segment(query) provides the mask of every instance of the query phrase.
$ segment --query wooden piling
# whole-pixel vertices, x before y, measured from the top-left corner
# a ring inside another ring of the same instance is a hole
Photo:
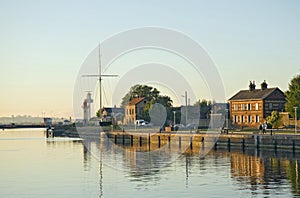
[[[294,153],[295,151],[295,140],[292,141],[292,147]]]
[[[131,146],[133,146],[133,135],[131,135]]]
[[[149,132],[148,134],[148,143],[150,146],[151,142],[151,137]]]
[[[178,139],[179,143],[178,141],[179,145],[179,149],[181,149],[181,136],[179,136],[179,141]]]
[[[260,141],[259,136],[258,134],[256,137],[256,146],[258,150],[260,146]]]
[[[190,148],[192,151],[193,147],[193,137],[190,137]]]
[[[244,150],[245,146],[245,140],[246,139],[242,138],[242,147]]]
[[[214,150],[217,150],[217,141],[215,137],[214,142]]]
[[[140,144],[140,148],[142,145],[142,137],[141,135],[139,139]]]
[[[158,148],[160,148],[161,144],[161,138],[162,137],[158,136]]]

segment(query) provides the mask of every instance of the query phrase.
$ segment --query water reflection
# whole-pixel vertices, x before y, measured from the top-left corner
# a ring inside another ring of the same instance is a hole
[[[136,189],[147,188],[158,185],[167,175],[172,178],[172,174],[177,171],[176,167],[185,172],[185,177],[180,180],[184,179],[186,188],[188,188],[195,184],[195,178],[201,179],[211,173],[212,170],[216,171],[214,177],[222,176],[224,177],[229,176],[233,183],[231,187],[243,192],[248,192],[252,195],[261,195],[265,196],[272,195],[285,195],[289,189],[295,195],[300,195],[299,188],[299,163],[297,159],[299,159],[299,153],[284,151],[248,149],[238,150],[231,149],[229,152],[227,149],[212,150],[204,157],[188,148],[178,159],[172,159],[172,155],[175,151],[167,147],[156,152],[151,151],[147,152],[147,148],[136,146],[130,146],[120,149],[116,149],[116,145],[110,141],[104,142],[99,141],[97,142],[85,142],[84,145],[90,147],[84,149],[84,160],[88,162],[91,158],[91,149],[93,154],[98,153],[100,157],[100,195],[103,196],[103,184],[105,180],[102,174],[102,161],[111,161],[112,167],[118,169],[115,171],[127,172],[126,176],[129,182],[138,183]],[[160,156],[168,156],[169,158],[164,161]],[[225,170],[229,170],[228,176]],[[173,163],[169,163],[171,158]],[[120,164],[113,166],[117,162]],[[226,184],[224,184],[223,188],[226,188]]]

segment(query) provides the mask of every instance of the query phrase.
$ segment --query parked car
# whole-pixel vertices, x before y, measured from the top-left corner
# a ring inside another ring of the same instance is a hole
[[[193,123],[189,123],[191,124],[187,124],[186,127],[188,130],[193,130],[197,129],[198,125],[197,125]]]
[[[138,120],[136,120],[135,125],[138,126],[143,126],[143,122],[144,123],[146,122],[142,119]]]
[[[185,128],[186,127],[182,124],[176,124],[173,126],[175,131],[181,130]]]
[[[145,120],[142,124],[142,126],[147,127],[152,127],[153,125],[153,124],[146,121]]]

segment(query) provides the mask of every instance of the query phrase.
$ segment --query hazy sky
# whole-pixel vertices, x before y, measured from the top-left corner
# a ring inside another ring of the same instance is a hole
[[[72,115],[73,90],[76,77],[81,65],[90,52],[96,47],[98,43],[115,34],[129,29],[150,26],[168,28],[184,33],[199,43],[209,54],[215,63],[222,78],[227,99],[239,90],[248,88],[249,80],[255,80],[258,85],[266,79],[270,87],[277,86],[285,91],[291,78],[300,72],[300,1],[278,1],[274,0],[266,1],[205,1],[193,0],[187,1],[172,0],[126,1],[36,1],[31,0],[23,1],[11,1],[0,1],[0,63],[1,67],[0,78],[1,95],[0,100],[0,116],[5,116],[29,114],[36,116],[41,116],[43,112],[48,116],[55,116],[66,117]]]

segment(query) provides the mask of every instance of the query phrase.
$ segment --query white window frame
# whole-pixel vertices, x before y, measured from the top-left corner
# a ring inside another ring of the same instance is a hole
[[[256,115],[256,123],[259,123],[260,119],[259,115]]]
[[[234,111],[238,111],[238,104],[234,104],[233,109]]]

